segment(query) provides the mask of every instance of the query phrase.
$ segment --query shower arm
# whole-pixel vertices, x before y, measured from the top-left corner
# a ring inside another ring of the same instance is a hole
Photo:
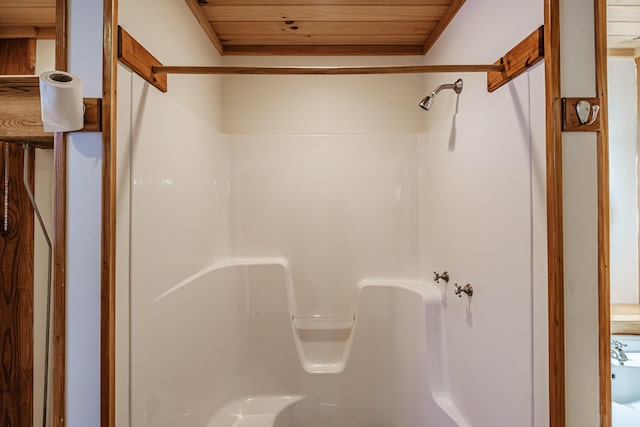
[[[458,79],[457,81],[451,84],[443,84],[437,87],[434,90],[431,94],[431,96],[435,96],[441,91],[447,89],[453,89],[458,95],[462,90],[462,84],[463,84],[461,79]]]

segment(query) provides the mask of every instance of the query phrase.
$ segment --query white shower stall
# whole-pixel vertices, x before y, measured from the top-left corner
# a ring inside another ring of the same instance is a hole
[[[539,65],[494,93],[486,93],[486,74],[456,74],[373,76],[170,76],[168,93],[159,92],[122,65],[118,66],[117,426],[146,427],[273,427],[544,426],[548,424],[544,113],[544,69]],[[492,63],[542,23],[542,2],[496,0],[466,3],[427,57],[285,57],[218,57],[183,2],[120,0],[119,23],[164,63],[197,65],[413,65],[427,63]],[[418,108],[417,102],[436,86],[464,78],[463,92],[442,91],[428,113]],[[498,35],[486,30],[507,16],[513,21]],[[474,296],[454,295],[456,284],[473,286]],[[449,283],[433,281],[433,271],[450,273]],[[154,19],[139,20],[143,10]]]

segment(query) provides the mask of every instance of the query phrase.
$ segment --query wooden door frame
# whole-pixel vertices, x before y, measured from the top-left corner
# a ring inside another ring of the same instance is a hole
[[[562,161],[562,135],[560,61],[560,6],[557,0],[545,0],[544,11],[546,118],[546,140],[547,222],[548,268],[548,331],[549,353],[549,403],[550,427],[564,427],[566,422],[564,352],[564,267]]]
[[[600,427],[611,427],[612,423],[610,340],[610,253],[609,164],[608,119],[607,64],[607,31],[606,0],[595,0],[594,22],[595,26],[596,95],[599,99],[601,110],[600,119],[601,123],[600,130],[597,135],[597,163],[598,227],[598,321],[599,377],[600,413]]]
[[[66,265],[67,261],[66,250],[67,214],[67,167],[66,163],[67,153],[66,138],[64,133],[56,133],[54,137],[54,187],[53,238],[53,302],[52,381],[51,392],[52,398],[51,423],[52,427],[64,427],[66,422],[66,285]],[[68,0],[56,0],[56,15],[55,66],[57,70],[66,71],[68,67],[67,54]]]
[[[101,235],[102,237],[101,290],[101,361],[100,365],[101,427],[115,427],[115,403],[116,399],[115,386],[115,332],[116,244],[116,161],[116,115],[117,99],[116,95],[117,81],[117,20],[118,0],[103,0],[103,67],[102,90],[102,217]]]
[[[562,174],[562,122],[560,66],[560,6],[557,0],[545,0],[545,68],[547,135],[547,208],[548,240],[549,365],[549,402],[551,427],[566,427],[565,381],[564,264]],[[600,414],[600,427],[611,427],[610,338],[609,232],[609,177],[607,85],[606,0],[594,0],[596,94],[601,108],[600,130],[597,134],[597,169],[598,249],[598,343]]]

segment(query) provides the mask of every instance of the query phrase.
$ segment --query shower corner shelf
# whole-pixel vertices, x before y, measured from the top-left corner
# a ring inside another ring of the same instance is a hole
[[[307,315],[291,314],[292,321],[296,329],[305,330],[326,330],[347,329],[351,329],[355,322],[355,315],[350,317],[323,315],[318,314],[312,315]]]

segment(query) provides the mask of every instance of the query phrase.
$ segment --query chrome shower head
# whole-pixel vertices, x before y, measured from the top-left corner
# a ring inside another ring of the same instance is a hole
[[[430,109],[433,103],[434,97],[433,95],[428,95],[420,101],[419,106],[423,109],[427,111]]]
[[[439,86],[429,95],[424,98],[420,101],[419,106],[425,110],[429,110],[433,104],[434,98],[441,90],[446,89],[453,89],[456,94],[460,94],[462,90],[463,86],[463,79],[458,79],[455,83],[451,84],[444,84]]]

